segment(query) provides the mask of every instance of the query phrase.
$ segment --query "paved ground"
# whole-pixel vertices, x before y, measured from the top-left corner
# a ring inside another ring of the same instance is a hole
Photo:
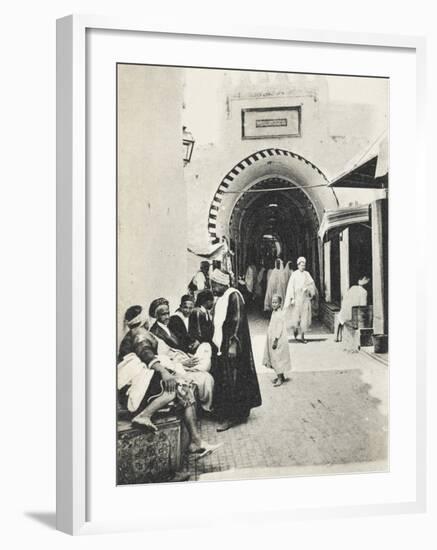
[[[262,406],[253,410],[248,422],[223,433],[216,433],[216,424],[208,419],[200,422],[202,437],[211,442],[224,442],[223,447],[209,457],[197,462],[190,458],[184,467],[192,473],[192,478],[201,480],[246,478],[369,471],[387,470],[387,435],[388,367],[364,353],[351,354],[345,351],[321,325],[315,325],[308,334],[309,344],[289,342],[293,368],[288,382],[279,388],[272,387],[273,371],[261,366],[267,321],[252,315],[250,321],[253,346],[263,400]]]

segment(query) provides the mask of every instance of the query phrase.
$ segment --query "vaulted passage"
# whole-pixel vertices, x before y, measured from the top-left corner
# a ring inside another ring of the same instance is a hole
[[[336,208],[338,203],[334,190],[329,187],[327,179],[320,169],[307,159],[293,152],[282,149],[265,149],[254,153],[237,163],[224,177],[220,183],[211,203],[208,221],[208,230],[212,243],[218,243],[222,237],[229,238],[231,245],[231,249],[235,254],[235,270],[237,276],[243,276],[250,260],[259,265],[261,261],[266,262],[266,268],[273,258],[279,255],[284,261],[294,261],[303,254],[307,259],[307,267],[313,275],[320,291],[323,287],[323,263],[322,244],[317,234],[325,210]]]
[[[274,177],[267,177],[254,185],[237,200],[233,209],[229,224],[229,231],[232,247],[235,252],[235,263],[238,275],[243,275],[249,263],[254,262],[259,266],[262,262],[268,268],[272,264],[275,257],[279,256],[285,261],[291,260],[295,266],[296,258],[302,255],[306,257],[308,262],[308,268],[314,275],[316,280],[320,280],[320,255],[317,233],[319,224],[316,212],[312,203],[306,194],[301,189],[285,179]]]

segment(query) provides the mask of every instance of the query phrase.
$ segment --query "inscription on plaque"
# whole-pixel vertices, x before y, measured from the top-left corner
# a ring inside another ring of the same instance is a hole
[[[289,106],[242,109],[242,139],[259,139],[285,137],[301,137],[301,105],[298,106]]]
[[[287,123],[287,119],[283,118],[281,119],[260,119],[256,120],[256,128],[274,127],[287,126],[288,122]]]

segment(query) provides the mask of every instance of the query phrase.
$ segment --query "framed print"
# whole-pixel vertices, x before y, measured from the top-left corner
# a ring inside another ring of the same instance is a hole
[[[240,31],[156,28],[120,21],[74,16],[58,20],[58,473],[58,529],[74,534],[128,528],[158,528],[165,525],[164,504],[172,501],[174,527],[256,517],[313,517],[423,510],[425,500],[424,425],[423,288],[413,272],[400,281],[406,250],[420,263],[425,250],[419,238],[423,222],[412,205],[427,190],[416,145],[422,139],[420,99],[416,87],[423,77],[423,40],[407,37],[332,35],[290,30],[287,34],[259,29]]]

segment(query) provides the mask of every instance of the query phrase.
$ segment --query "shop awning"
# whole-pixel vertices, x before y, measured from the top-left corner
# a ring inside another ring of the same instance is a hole
[[[207,259],[211,261],[218,258],[221,258],[222,254],[222,250],[224,243],[220,242],[221,243],[212,244],[207,247],[203,248],[198,248],[195,250],[187,246],[187,251],[201,258]]]
[[[331,181],[330,186],[338,188],[384,189],[388,189],[388,141],[387,136],[384,136],[368,151],[366,155],[355,162],[341,174]]]
[[[338,232],[353,224],[362,223],[369,223],[370,218],[369,205],[359,205],[361,206],[345,207],[325,211],[318,233],[319,237],[323,240],[326,234],[334,230]]]

